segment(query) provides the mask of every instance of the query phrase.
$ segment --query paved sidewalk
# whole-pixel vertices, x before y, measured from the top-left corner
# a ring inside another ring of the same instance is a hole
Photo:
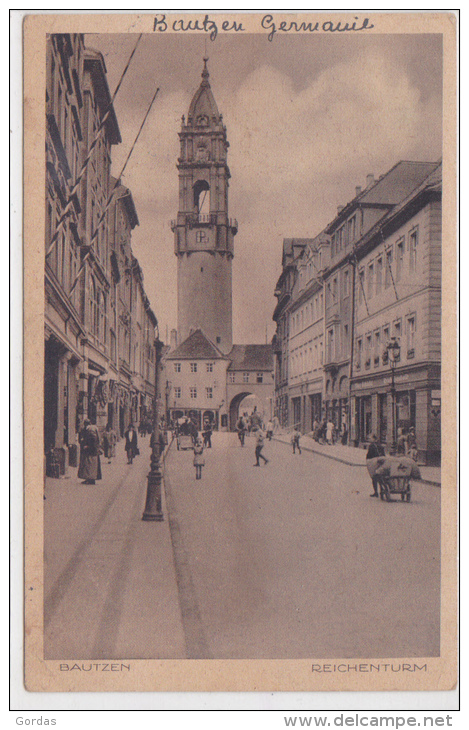
[[[123,657],[185,659],[186,654],[168,513],[164,489],[163,502],[164,522],[146,522],[141,519],[145,503],[147,474],[150,468],[149,438],[139,438],[140,454],[131,465],[127,465],[123,441],[118,443],[116,456],[110,465],[102,456],[103,479],[94,485],[84,485],[77,477],[77,468],[70,468],[67,478],[45,480],[45,656],[50,659],[84,656],[88,659],[105,659]]]
[[[366,467],[366,449],[357,448],[340,444],[329,445],[316,443],[310,435],[301,435],[300,444],[302,449],[319,454],[327,458],[355,467]],[[426,466],[419,466],[422,477],[421,482],[435,486],[441,486],[441,469],[438,467]],[[274,435],[274,439],[290,445],[290,433],[283,431],[279,431]]]

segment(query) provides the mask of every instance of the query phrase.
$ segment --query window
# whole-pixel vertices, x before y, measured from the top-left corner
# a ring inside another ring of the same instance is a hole
[[[231,383],[235,383],[235,374],[234,372],[230,372],[229,375],[229,382]]]
[[[190,365],[190,369],[191,373],[196,373],[197,371],[197,363],[195,362],[191,362]]]
[[[374,332],[374,365],[375,367],[379,366],[380,362],[380,355],[381,335],[380,331],[379,329]]]
[[[174,390],[174,395],[176,399],[180,399],[181,397],[181,387],[175,387]]]
[[[364,298],[365,273],[363,269],[359,271],[359,285],[358,289],[359,289],[358,293],[359,303],[362,303]]]
[[[381,293],[382,281],[383,261],[382,257],[378,257],[376,264],[376,294],[380,294]]]
[[[404,239],[397,242],[396,249],[396,281],[399,281],[401,278],[403,269],[404,253]]]
[[[261,372],[259,373],[258,371],[256,378],[256,382],[259,383],[263,383],[263,373]]]
[[[389,288],[391,284],[392,276],[393,250],[392,247],[386,250],[386,255],[385,262],[386,260],[385,277],[385,288]]]
[[[349,326],[345,323],[343,330],[343,340],[342,344],[343,350],[343,357],[347,356],[348,352],[349,336]]]
[[[181,372],[181,363],[179,362],[175,362],[174,365],[174,371],[178,373]]]
[[[348,242],[350,243],[354,241],[355,240],[356,232],[356,216],[353,216],[348,222]]]
[[[363,341],[360,337],[357,341],[357,350],[356,369],[361,369],[363,350]]]
[[[249,383],[249,372],[244,372],[243,375],[243,383]]]
[[[368,272],[367,293],[368,297],[372,297],[373,295],[374,279],[374,263],[370,263],[368,267]]]
[[[222,337],[218,336],[216,338],[216,343],[219,344],[221,343],[221,338]]]
[[[197,388],[195,387],[190,387],[190,398],[192,399],[196,399],[197,397]]]
[[[372,337],[371,333],[366,335],[365,346],[366,350],[365,355],[365,369],[369,369],[371,365],[371,359],[372,341]]]
[[[206,363],[206,372],[213,372],[213,363]]]
[[[208,399],[212,399],[213,397],[213,391],[212,387],[206,387],[206,396]]]
[[[417,256],[418,234],[418,230],[417,228],[410,232],[409,239],[409,268],[412,272],[416,271],[417,265]]]
[[[416,321],[415,314],[407,316],[407,357],[412,359],[415,355],[415,339]]]

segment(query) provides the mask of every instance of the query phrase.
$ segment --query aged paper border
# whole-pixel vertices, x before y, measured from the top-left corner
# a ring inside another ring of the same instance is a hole
[[[44,306],[43,261],[44,199],[43,187],[36,182],[44,179],[44,139],[45,33],[66,32],[152,33],[153,12],[137,15],[112,14],[102,15],[29,15],[24,20],[24,326],[24,441],[25,585],[35,585],[36,591],[25,591],[25,681],[27,689],[34,692],[132,691],[187,692],[223,691],[246,692],[252,691],[299,692],[326,691],[451,690],[457,682],[457,522],[456,439],[445,439],[442,461],[441,655],[437,658],[421,658],[429,669],[426,673],[412,675],[394,674],[311,674],[311,660],[228,661],[214,660],[132,660],[132,672],[125,677],[114,674],[89,676],[85,674],[70,676],[59,671],[59,661],[43,660],[42,630],[42,566],[43,450],[43,320]],[[443,219],[442,319],[445,336],[442,343],[442,434],[456,434],[456,368],[457,362],[456,325],[456,246],[457,154],[456,17],[450,13],[372,13],[374,28],[367,33],[442,33],[444,38],[443,147],[444,170]],[[268,11],[257,14],[222,13],[223,20],[242,20],[247,32],[260,32],[260,18]],[[331,19],[329,13],[314,14],[315,21],[324,22]],[[296,20],[310,22],[311,14],[298,13]],[[335,18],[350,22],[354,16],[346,12]],[[346,661],[358,663],[369,661],[372,657]],[[320,661],[336,665],[340,658]],[[185,13],[185,18],[205,17]],[[380,664],[393,661],[380,657]],[[418,661],[401,657],[400,661]]]

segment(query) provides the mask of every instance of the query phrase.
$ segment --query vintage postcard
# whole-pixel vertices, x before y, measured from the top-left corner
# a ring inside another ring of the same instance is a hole
[[[153,12],[138,14],[36,14],[24,19],[24,179],[25,687],[32,692],[450,690],[457,684],[456,278],[456,83],[457,16],[449,12],[239,13]]]

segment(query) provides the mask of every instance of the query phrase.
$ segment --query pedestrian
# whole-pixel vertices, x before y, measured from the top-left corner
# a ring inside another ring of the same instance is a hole
[[[193,464],[196,470],[196,478],[197,480],[201,479],[202,473],[202,468],[205,464],[205,461],[203,453],[204,451],[204,443],[202,437],[197,437],[194,447],[194,455]]]
[[[211,440],[212,434],[212,427],[210,422],[206,420],[203,435],[203,439],[204,447],[211,448],[212,448]]]
[[[78,478],[84,480],[83,484],[95,484],[95,481],[102,479],[100,456],[100,441],[97,426],[92,424],[87,418],[79,435],[80,453],[80,459],[78,473]]]
[[[257,406],[254,406],[254,409],[251,415],[250,421],[251,425],[251,430],[257,429],[261,429],[262,423],[262,417],[258,411],[257,410]]]
[[[273,432],[273,424],[271,420],[269,420],[266,425],[266,436],[267,440],[271,441],[272,440]]]
[[[125,449],[127,454],[128,464],[132,464],[135,456],[139,454],[137,432],[132,422],[131,422],[124,435],[125,437]]]
[[[245,420],[242,416],[240,416],[236,424],[236,430],[238,434],[238,438],[242,447],[244,447],[245,437],[247,428]]]
[[[348,427],[346,422],[344,421],[342,425],[341,440],[341,444],[343,445],[347,445],[348,437]]]
[[[403,428],[399,428],[397,434],[397,453],[400,454],[404,454],[406,453],[407,443],[407,438],[404,432]]]
[[[293,449],[293,454],[297,453],[296,452],[296,447],[298,450],[299,454],[301,454],[301,450],[300,443],[301,432],[298,430],[297,426],[295,426],[291,438],[291,442]]]
[[[378,442],[377,436],[374,433],[371,437],[370,445],[367,452],[366,459],[367,461],[371,459],[380,457],[384,456],[384,449]],[[372,478],[373,492],[369,497],[378,497],[379,477],[375,473]]]
[[[277,415],[276,414],[273,419],[273,432],[276,434],[280,427],[280,425],[279,419]]]
[[[331,419],[327,422],[326,431],[326,440],[329,445],[333,444],[335,425]]]
[[[263,431],[259,428],[255,427],[253,430],[256,440],[256,444],[255,451],[256,463],[254,466],[260,467],[259,459],[262,458],[265,464],[268,464],[268,459],[261,453],[264,446],[264,435]]]

